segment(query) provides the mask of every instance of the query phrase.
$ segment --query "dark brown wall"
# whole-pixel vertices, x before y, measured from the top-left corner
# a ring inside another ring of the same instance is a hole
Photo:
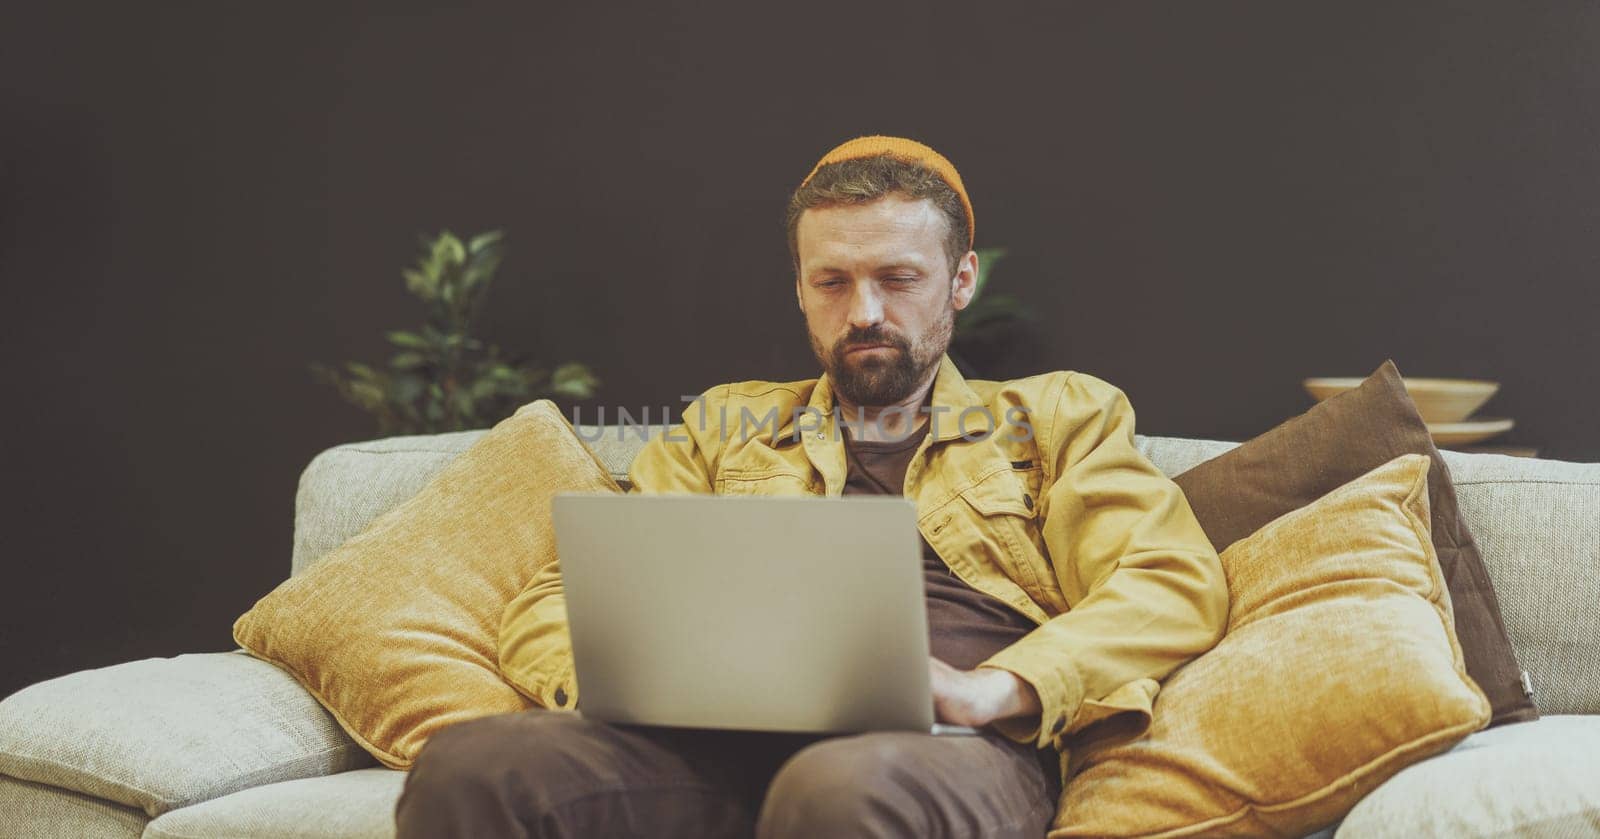
[[[589,361],[607,382],[601,404],[660,407],[722,380],[812,376],[778,222],[785,194],[825,148],[856,133],[901,133],[926,139],[957,162],[975,199],[980,244],[1012,248],[995,283],[1034,304],[1039,321],[996,372],[1009,375],[1063,367],[1091,371],[1128,390],[1147,433],[1243,439],[1306,407],[1302,376],[1363,374],[1391,355],[1408,374],[1499,378],[1506,385],[1489,412],[1519,419],[1513,440],[1565,459],[1600,459],[1595,358],[1600,349],[1600,8],[1591,2],[1424,3],[1124,3],[799,6],[755,13],[749,4],[556,4],[450,11],[174,3],[8,12],[0,45],[0,269],[6,294],[4,471],[10,485],[0,606],[0,694],[41,678],[136,657],[230,648],[230,621],[287,574],[297,472],[321,448],[373,435],[365,419],[309,380],[307,361],[378,357],[382,333],[417,317],[397,278],[422,230],[506,228],[512,248],[482,331],[508,348]]]

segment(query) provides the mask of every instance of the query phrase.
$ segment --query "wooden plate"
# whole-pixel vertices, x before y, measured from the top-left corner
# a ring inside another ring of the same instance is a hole
[[[1448,423],[1428,423],[1427,427],[1436,445],[1465,445],[1485,440],[1513,429],[1514,421],[1508,418],[1485,418],[1476,420]]]

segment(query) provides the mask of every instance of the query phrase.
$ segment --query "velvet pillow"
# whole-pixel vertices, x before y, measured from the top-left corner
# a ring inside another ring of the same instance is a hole
[[[1337,487],[1403,453],[1427,455],[1433,464],[1429,477],[1432,540],[1453,602],[1455,624],[1469,674],[1489,697],[1494,713],[1491,725],[1533,719],[1539,715],[1523,688],[1522,671],[1508,638],[1495,591],[1472,537],[1461,518],[1450,476],[1392,361],[1387,361],[1357,388],[1319,403],[1312,410],[1174,478],[1218,552],[1289,511],[1302,507]]]
[[[1072,776],[1050,837],[1303,836],[1342,818],[1364,795],[1406,766],[1447,749],[1489,722],[1490,703],[1467,674],[1452,625],[1450,598],[1429,536],[1428,457],[1405,454],[1303,508],[1284,515],[1221,553],[1232,601],[1226,635],[1214,648],[1170,675],[1156,699],[1150,727],[1139,739],[1070,744]]]
[[[524,405],[439,471],[416,495],[375,519],[367,528],[265,596],[233,624],[234,639],[250,653],[284,668],[325,707],[351,736],[387,767],[407,769],[428,738],[442,728],[474,717],[527,709],[530,703],[502,679],[498,664],[498,628],[504,607],[556,554],[549,504],[556,493],[618,491],[614,481],[551,402],[542,400]]]

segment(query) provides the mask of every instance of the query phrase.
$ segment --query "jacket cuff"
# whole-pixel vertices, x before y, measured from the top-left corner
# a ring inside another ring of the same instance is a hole
[[[551,709],[570,710],[575,707],[578,699],[578,691],[573,666],[569,663],[558,677],[552,681],[549,693],[550,702],[544,706]]]
[[[1083,698],[1083,687],[1075,672],[1069,667],[1041,667],[1037,657],[1013,644],[977,666],[1007,670],[1022,679],[1035,689],[1042,707],[1038,717],[1020,717],[993,722],[993,726],[1007,738],[1019,743],[1032,743],[1038,748],[1054,747],[1059,750],[1070,719],[1075,716]]]
[[[541,678],[525,675],[519,677],[508,673],[502,674],[506,681],[520,693],[540,707],[555,710],[571,710],[576,706],[578,695],[573,666],[569,663],[560,671],[550,678]]]

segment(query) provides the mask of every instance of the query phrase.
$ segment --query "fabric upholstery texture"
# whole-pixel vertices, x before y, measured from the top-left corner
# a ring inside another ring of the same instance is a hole
[[[1535,721],[1497,727],[1473,734],[1446,753],[1408,767],[1360,801],[1345,818],[1336,835],[1342,839],[1410,839],[1414,837],[1448,837],[1466,839],[1497,837],[1589,837],[1600,835],[1600,716],[1546,716]]]
[[[1227,634],[1218,645],[1171,676],[1158,696],[1150,729],[1138,739],[1085,735],[1073,743],[1075,773],[1050,837],[1093,836],[1301,835],[1336,822],[1361,797],[1404,767],[1446,749],[1489,722],[1491,706],[1467,674],[1452,626],[1450,601],[1429,534],[1428,457],[1405,454],[1231,545],[1221,556],[1233,598]]]
[[[1386,362],[1357,388],[1322,402],[1303,415],[1290,420],[1231,451],[1184,472],[1174,479],[1183,489],[1197,517],[1219,551],[1286,512],[1302,507],[1359,475],[1405,452],[1426,455],[1434,462],[1429,476],[1433,542],[1451,594],[1456,630],[1465,655],[1468,672],[1488,696],[1495,711],[1492,725],[1535,718],[1538,712],[1523,689],[1522,670],[1507,634],[1496,592],[1472,536],[1460,515],[1451,475],[1405,389],[1402,378],[1392,362]]]
[[[478,430],[434,435],[414,435],[344,444],[318,454],[301,473],[296,498],[296,517],[290,576],[298,574],[370,525],[373,520],[416,495],[431,478],[487,432]]]
[[[1461,511],[1472,526],[1495,586],[1508,631],[1524,668],[1528,670],[1540,711],[1554,714],[1600,714],[1600,513],[1600,464],[1580,464],[1493,455],[1456,455],[1462,461],[1453,465]]]
[[[456,722],[489,714],[523,710],[530,704],[501,678],[497,660],[497,633],[503,607],[556,553],[549,512],[551,497],[563,491],[616,491],[616,485],[551,402],[542,400],[524,405],[432,475],[416,494],[391,508],[317,562],[270,592],[234,623],[234,639],[245,649],[286,669],[329,710],[350,735],[387,767],[406,769],[431,733]],[[421,472],[402,469],[390,478],[390,489],[400,495]]]
[[[0,836],[22,839],[139,839],[150,817],[138,809],[112,803],[94,796],[0,775]]]
[[[167,814],[150,822],[143,835],[145,839],[212,839],[217,836],[232,839],[388,839],[396,834],[394,812],[407,773],[379,767],[374,767],[325,777],[275,783],[246,790]]]
[[[0,774],[94,796],[153,815],[264,783],[329,774],[371,764],[371,760],[291,677],[272,665],[238,651],[146,659],[74,673],[32,685],[0,701]]]

